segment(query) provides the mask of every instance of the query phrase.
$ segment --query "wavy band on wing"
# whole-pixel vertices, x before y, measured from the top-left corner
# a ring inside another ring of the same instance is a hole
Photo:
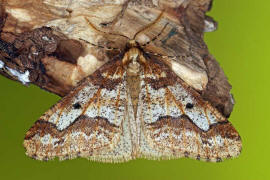
[[[107,119],[100,117],[90,118],[84,115],[85,116],[80,116],[67,128],[63,130],[58,130],[56,126],[49,122],[40,120],[36,122],[32,128],[27,132],[24,143],[24,146],[28,148],[27,154],[33,158],[41,160],[52,159],[55,157],[59,157],[60,159],[73,158],[79,156],[84,157],[88,157],[96,154],[103,150],[108,151],[114,147],[118,142],[122,131],[120,127],[110,123]],[[43,152],[44,149],[48,152]]]
[[[233,127],[230,122],[226,121],[212,124],[207,132],[205,132],[198,128],[186,115],[183,115],[179,117],[174,117],[168,116],[160,117],[158,121],[149,124],[145,124],[145,128],[144,132],[148,142],[150,146],[154,149],[164,153],[168,156],[177,157],[186,156],[198,159],[210,161],[220,161],[225,158],[235,157],[239,155],[241,151],[241,139],[237,131]]]

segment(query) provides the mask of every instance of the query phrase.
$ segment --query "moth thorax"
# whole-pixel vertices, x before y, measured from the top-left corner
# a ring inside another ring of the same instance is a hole
[[[140,56],[140,51],[136,48],[131,48],[128,53],[128,57],[129,61],[128,59],[129,62],[127,66],[127,71],[129,75],[133,76],[137,76],[139,74],[140,70],[140,66],[141,66],[139,62]]]
[[[139,74],[140,70],[140,65],[137,61],[133,61],[129,63],[128,66],[127,71],[129,75],[131,75],[135,76]]]

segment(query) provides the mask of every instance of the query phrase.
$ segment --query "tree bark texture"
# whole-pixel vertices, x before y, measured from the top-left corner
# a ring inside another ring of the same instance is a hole
[[[118,49],[124,49],[127,39],[135,38],[141,45],[153,39],[143,50],[153,52],[170,57],[181,57],[179,63],[188,68],[197,72],[206,72],[208,79],[207,86],[198,91],[204,99],[208,101],[228,118],[233,108],[233,100],[230,92],[231,86],[216,60],[211,56],[203,39],[204,32],[214,31],[217,23],[211,18],[204,14],[211,9],[212,0],[108,0],[104,1],[98,0],[80,0],[76,1],[68,0],[26,0],[22,1],[16,0],[1,0],[0,9],[0,74],[10,79],[28,84],[30,83],[63,97],[84,78],[92,73],[113,57],[120,53]],[[29,75],[27,82],[22,81],[18,76],[28,71]],[[10,69],[18,73],[13,73]]]

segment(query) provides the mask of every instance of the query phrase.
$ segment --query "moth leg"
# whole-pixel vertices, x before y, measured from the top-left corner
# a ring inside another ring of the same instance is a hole
[[[122,6],[122,9],[121,10],[115,17],[112,21],[100,23],[101,26],[106,27],[110,27],[115,25],[124,15],[127,9],[128,5],[131,0],[127,0]]]
[[[160,57],[164,59],[175,59],[180,58],[184,58],[187,57],[183,55],[173,56],[164,55],[162,54],[149,51],[145,51],[145,53],[151,55]]]
[[[79,40],[86,42],[86,43],[91,45],[95,47],[101,48],[109,51],[110,50],[116,50],[120,52],[122,51],[118,48],[110,47],[106,47],[92,43],[84,39],[79,38]]]
[[[98,32],[103,34],[107,34],[115,36],[120,36],[125,38],[129,40],[130,40],[130,38],[122,34],[107,32],[105,32],[99,29],[91,23],[89,19],[85,17],[84,18],[91,29],[93,29]]]

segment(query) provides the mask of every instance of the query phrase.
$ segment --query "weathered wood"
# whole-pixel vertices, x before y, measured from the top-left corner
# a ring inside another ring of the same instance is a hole
[[[77,1],[65,0],[61,1],[49,0],[27,0],[23,1],[11,0],[1,0],[0,23],[1,33],[0,48],[0,59],[3,65],[0,69],[1,74],[13,80],[20,80],[10,72],[8,67],[20,73],[29,72],[29,82],[53,93],[64,96],[82,79],[92,73],[113,57],[120,53],[118,49],[124,49],[127,40],[135,38],[141,45],[153,39],[143,50],[150,52],[157,53],[164,56],[174,56],[175,61],[186,67],[195,74],[206,72],[208,77],[207,86],[199,91],[205,99],[209,101],[225,115],[229,116],[232,110],[233,102],[230,92],[231,87],[216,60],[211,56],[203,39],[204,32],[214,30],[216,23],[205,14],[211,7],[211,0],[140,0],[105,1],[97,1],[83,0]],[[113,34],[121,34],[121,36]],[[115,48],[111,50],[107,48]]]

